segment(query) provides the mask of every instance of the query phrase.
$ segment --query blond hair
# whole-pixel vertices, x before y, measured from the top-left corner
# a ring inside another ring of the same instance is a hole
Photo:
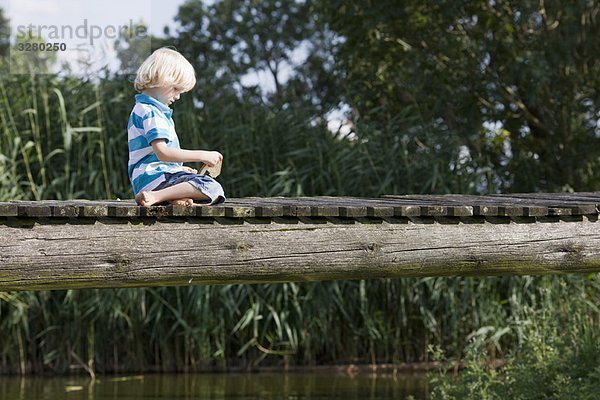
[[[141,92],[146,89],[159,87],[172,86],[177,86],[182,92],[186,92],[192,89],[196,82],[193,66],[178,52],[167,47],[163,47],[156,50],[144,61],[137,71],[136,78],[134,84],[136,91]]]

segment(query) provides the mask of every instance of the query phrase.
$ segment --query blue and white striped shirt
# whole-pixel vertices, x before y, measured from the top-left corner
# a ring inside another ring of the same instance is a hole
[[[128,125],[128,141],[129,153],[128,174],[135,195],[143,191],[148,191],[152,190],[165,180],[165,172],[174,173],[183,171],[182,163],[160,161],[151,146],[151,142],[157,139],[165,139],[168,147],[180,148],[179,142],[172,118],[172,110],[166,105],[146,94],[135,95],[136,103],[131,113]]]

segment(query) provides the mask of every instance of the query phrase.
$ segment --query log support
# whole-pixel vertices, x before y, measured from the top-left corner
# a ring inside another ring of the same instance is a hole
[[[595,214],[568,216],[495,216],[339,217],[201,217],[157,218],[149,217],[119,218],[103,217],[53,218],[13,216],[0,217],[0,291],[243,283],[410,277],[421,276],[465,276],[582,273],[600,271],[600,225]]]

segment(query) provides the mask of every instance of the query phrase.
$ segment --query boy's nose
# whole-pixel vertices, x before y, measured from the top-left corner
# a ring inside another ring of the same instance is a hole
[[[174,97],[175,100],[178,100],[180,97],[180,93],[176,93]]]

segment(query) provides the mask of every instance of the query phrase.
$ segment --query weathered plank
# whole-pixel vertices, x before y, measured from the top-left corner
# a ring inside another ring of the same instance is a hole
[[[11,217],[18,216],[18,207],[16,204],[10,203],[0,203],[0,217]]]
[[[108,214],[110,217],[125,218],[134,218],[140,216],[140,209],[135,202],[131,201],[132,202],[113,202],[109,203],[108,208]]]
[[[15,202],[18,210],[18,217],[52,217],[52,212],[51,203],[47,201],[39,202],[23,201]]]
[[[508,218],[501,223],[492,223],[483,218],[475,221],[450,218],[454,223],[443,224],[430,220],[382,220],[377,223],[335,223],[325,218],[305,219],[295,224],[278,223],[276,219],[258,223],[237,218],[237,213],[229,222],[197,217],[172,223],[167,219],[139,220],[132,223],[123,218],[104,223],[101,218],[92,224],[46,223],[41,219],[35,224],[24,227],[0,221],[0,290],[16,290],[236,283],[245,283],[420,276],[539,274],[600,271],[600,232],[597,218],[582,217],[568,222],[557,217],[548,222],[518,223]]]
[[[284,215],[283,205],[279,204],[276,202],[272,202],[264,198],[256,197],[248,197],[250,198],[236,199],[233,202],[237,205],[245,207],[254,208],[254,215],[257,217],[279,217]]]
[[[287,198],[282,197],[270,198],[255,197],[238,199],[229,199],[227,203],[216,206],[197,205],[188,207],[182,206],[159,205],[150,207],[138,207],[133,200],[117,201],[93,201],[85,200],[0,203],[0,217],[50,218],[54,217],[71,218],[134,218],[138,217],[153,218],[173,217],[178,218],[198,217],[217,218],[221,217],[236,218],[273,218],[284,217],[295,218],[304,217],[327,218],[418,218],[472,217],[470,216],[523,218],[580,215],[597,215],[600,204],[600,194],[596,193],[526,193],[480,196],[466,195],[389,195],[379,198],[334,197],[327,196]]]
[[[548,207],[550,215],[584,215],[597,213],[598,209],[598,201],[593,201],[592,197],[587,197],[568,193],[564,194],[526,193],[519,193],[515,194],[503,194],[491,195],[491,197],[503,199],[504,202],[519,203],[528,202]]]
[[[563,215],[581,215],[595,213],[595,208],[588,205],[561,204],[561,200],[553,201],[547,201],[536,198],[518,197],[508,197],[511,195],[496,195],[484,196],[462,195],[408,195],[404,196],[384,196],[402,202],[412,202],[438,208],[437,215],[443,214],[444,206],[448,211],[448,215],[467,216],[472,211],[472,215],[481,216],[518,217],[533,217]],[[424,209],[424,213],[432,212],[428,209]]]
[[[103,287],[275,281],[413,276],[561,273],[599,271],[597,218],[600,193],[522,194],[479,196],[452,195],[434,196],[388,196],[381,198],[323,197],[230,199],[226,204],[215,206],[165,206],[139,207],[132,201],[91,201],[85,200],[0,203],[0,290],[51,289],[74,287]],[[162,243],[157,251],[148,246],[148,239]],[[63,223],[82,217],[87,223]],[[102,222],[107,218],[116,218],[116,222]]]

